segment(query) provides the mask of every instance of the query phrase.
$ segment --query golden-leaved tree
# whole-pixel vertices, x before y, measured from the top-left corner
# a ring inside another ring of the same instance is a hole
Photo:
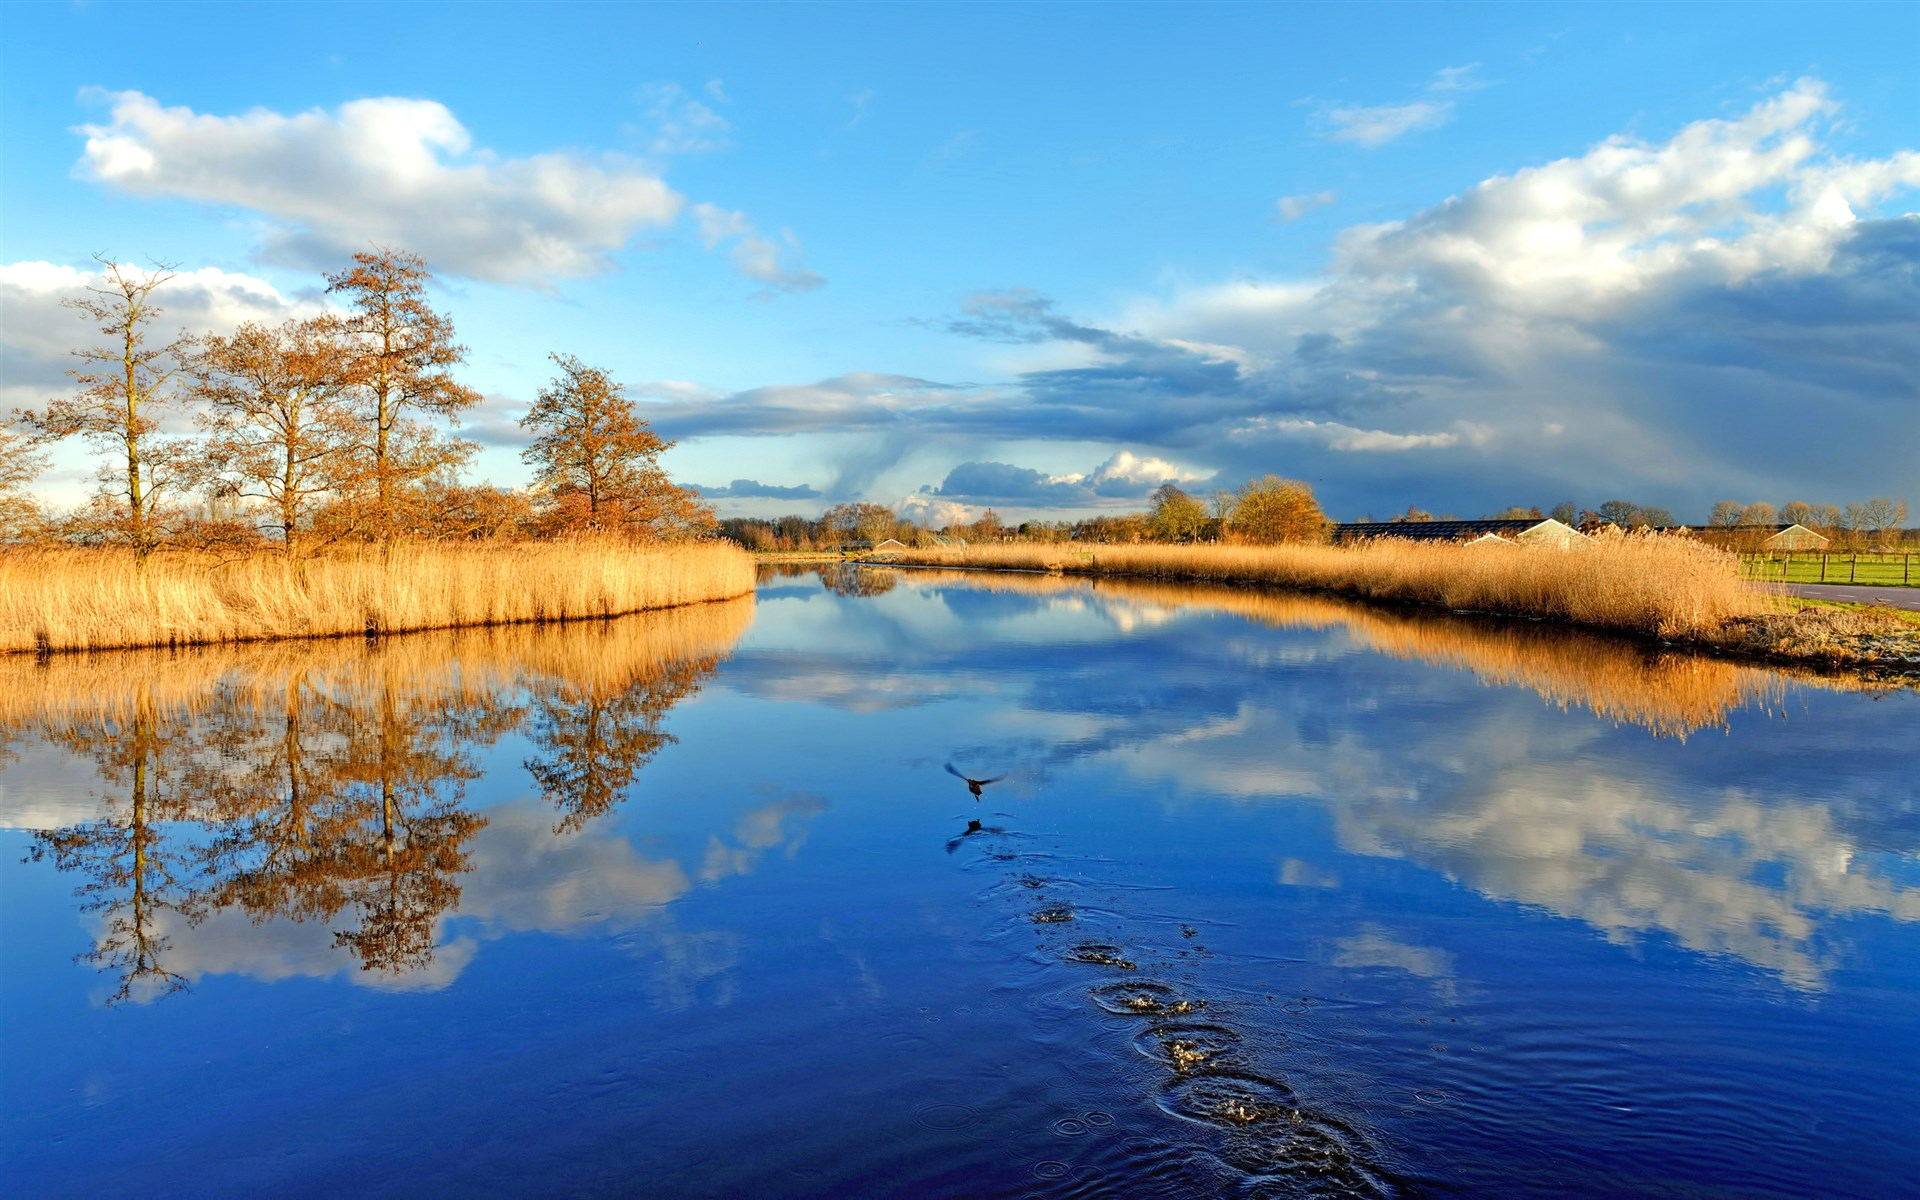
[[[227,495],[264,502],[269,527],[279,534],[285,556],[294,558],[321,500],[347,484],[359,423],[344,402],[351,382],[349,349],[343,324],[331,317],[273,325],[245,324],[229,336],[204,338],[194,359],[194,396],[206,405],[200,420],[209,435],[209,457]]]
[[[1262,544],[1290,542],[1323,542],[1328,537],[1328,522],[1307,483],[1269,475],[1246,484],[1240,491],[1228,523],[1229,532],[1238,540]]]
[[[1192,542],[1198,540],[1206,529],[1208,518],[1206,507],[1201,501],[1169,481],[1156,488],[1151,497],[1151,506],[1148,520],[1156,537],[1168,542]]]
[[[557,532],[608,532],[648,540],[673,540],[702,534],[714,528],[713,512],[691,491],[673,484],[657,459],[674,444],[659,437],[638,413],[623,386],[604,370],[586,365],[572,355],[550,355],[561,373],[541,390],[521,423],[533,437],[521,456],[535,471],[536,484],[548,499],[547,524]]]
[[[466,348],[455,341],[452,321],[430,305],[426,291],[433,278],[422,258],[400,250],[379,248],[356,253],[351,268],[328,276],[329,292],[342,296],[354,311],[344,322],[350,348],[348,377],[363,431],[357,457],[356,490],[372,510],[362,527],[371,529],[384,548],[389,547],[406,520],[405,507],[417,499],[417,484],[460,467],[475,449],[470,442],[445,436],[419,417],[453,418],[480,401],[479,393],[458,383],[450,372],[465,360]]]

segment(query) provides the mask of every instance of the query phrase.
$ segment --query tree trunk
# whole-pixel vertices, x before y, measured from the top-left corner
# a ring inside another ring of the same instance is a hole
[[[135,359],[136,325],[129,319],[125,326],[123,349],[125,415],[124,436],[127,461],[130,528],[137,562],[143,569],[150,549],[146,518],[139,439],[139,391]]]

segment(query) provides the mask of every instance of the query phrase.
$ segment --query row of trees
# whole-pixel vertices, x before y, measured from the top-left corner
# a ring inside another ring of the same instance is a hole
[[[1792,500],[1778,507],[1766,502],[1747,503],[1731,500],[1718,501],[1712,508],[1708,524],[1709,529],[1756,525],[1798,524],[1844,541],[1871,544],[1885,544],[1900,541],[1909,513],[1908,501],[1900,498],[1877,497],[1866,501],[1849,503],[1843,506]]]
[[[613,377],[568,355],[551,356],[559,372],[519,421],[532,438],[522,455],[536,476],[530,492],[462,483],[461,472],[478,448],[447,429],[483,398],[454,375],[467,356],[448,316],[431,306],[427,264],[405,251],[380,248],[356,254],[350,267],[326,277],[340,310],[276,325],[249,323],[226,335],[186,335],[159,345],[155,325],[170,268],[142,272],[102,259],[103,282],[68,304],[98,329],[100,342],[77,349],[76,390],[35,410],[15,410],[12,430],[0,426],[0,538],[125,544],[143,557],[164,544],[271,540],[291,557],[319,543],[358,539],[389,546],[399,537],[549,536],[592,531],[649,540],[675,540],[710,532],[714,516],[695,494],[672,483],[657,460],[672,444],[656,435]],[[101,459],[99,491],[86,509],[62,517],[44,513],[25,490],[45,465],[44,448],[71,437],[85,442]]]
[[[942,539],[973,543],[1012,540],[1047,542],[1083,541],[1109,543],[1227,541],[1258,543],[1325,540],[1330,526],[1307,484],[1268,475],[1234,492],[1221,491],[1204,501],[1169,482],[1154,491],[1146,513],[1100,515],[1076,521],[1032,521],[1009,526],[990,508],[974,521],[949,524],[934,532],[877,503],[850,503],[833,506],[818,518],[791,515],[774,518],[732,518],[719,522],[719,533],[755,551],[812,551],[874,544],[890,538],[915,547],[935,544]]]

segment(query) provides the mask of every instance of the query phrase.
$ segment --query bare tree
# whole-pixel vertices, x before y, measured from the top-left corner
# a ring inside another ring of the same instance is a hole
[[[1757,502],[1746,505],[1740,509],[1736,523],[1742,525],[1772,525],[1777,523],[1777,512],[1773,505],[1763,502]]]
[[[157,541],[157,515],[163,494],[193,482],[192,462],[177,443],[157,437],[158,419],[177,401],[171,386],[186,351],[184,339],[160,347],[150,344],[150,327],[161,311],[152,295],[173,277],[172,267],[162,264],[147,274],[131,270],[116,261],[96,256],[103,273],[102,283],[63,303],[97,324],[106,344],[73,351],[83,365],[70,372],[80,387],[73,395],[52,400],[42,412],[16,411],[16,420],[42,442],[78,435],[125,464],[103,466],[102,485],[124,505],[113,517],[143,563]]]
[[[423,259],[400,250],[379,247],[355,254],[352,268],[328,276],[329,292],[344,295],[355,311],[346,323],[353,345],[351,377],[363,406],[361,417],[371,436],[365,445],[365,471],[375,507],[374,528],[383,547],[390,547],[397,528],[398,494],[405,486],[462,462],[472,449],[467,444],[436,438],[427,427],[406,420],[411,412],[451,418],[480,401],[479,393],[456,382],[449,372],[465,360],[466,348],[455,342],[451,320],[433,309],[425,294],[432,277]]]
[[[896,514],[885,506],[869,502],[847,502],[830,507],[822,516],[821,523],[824,532],[838,545],[850,540],[859,540],[875,543],[893,536],[898,520]],[[996,517],[994,525],[997,532],[998,523]]]
[[[1849,514],[1858,509],[1857,521],[1852,527],[1858,531],[1871,534],[1877,542],[1886,542],[1889,534],[1904,525],[1908,514],[1908,506],[1906,500],[1887,497],[1877,497],[1859,505],[1849,505]]]
[[[341,323],[328,317],[271,327],[248,323],[228,337],[206,338],[194,361],[194,393],[209,406],[201,421],[211,434],[211,458],[231,495],[264,501],[287,558],[293,558],[319,498],[341,486],[353,446],[357,423],[341,401],[349,385],[348,356]]]
[[[1739,524],[1743,507],[1740,502],[1728,499],[1716,502],[1712,508],[1709,519],[1709,526],[1724,528]]]

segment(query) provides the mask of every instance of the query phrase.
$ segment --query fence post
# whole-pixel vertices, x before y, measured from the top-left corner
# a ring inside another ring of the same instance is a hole
[[[1858,550],[1850,554],[1849,567],[1849,583],[1855,582],[1856,578]]]
[[[1826,582],[1828,552],[1821,552],[1819,583]]]

